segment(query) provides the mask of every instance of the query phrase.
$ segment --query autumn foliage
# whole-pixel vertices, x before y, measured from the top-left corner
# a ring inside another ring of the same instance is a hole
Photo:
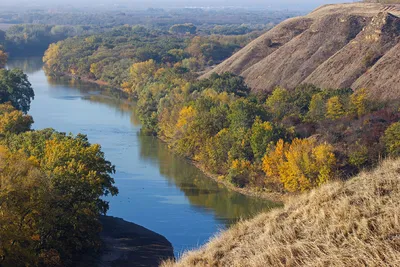
[[[29,110],[30,99],[34,93],[22,71],[2,71],[0,75],[0,262],[0,266],[74,266],[86,252],[96,252],[101,244],[99,236],[101,229],[99,215],[107,213],[109,203],[101,197],[108,195],[114,195],[118,193],[111,175],[115,170],[113,165],[106,160],[100,146],[90,144],[85,136],[80,134],[76,136],[59,133],[51,129],[36,131],[30,129],[33,119],[22,111]]]
[[[263,161],[263,169],[267,175],[266,179],[270,179],[281,182],[286,190],[291,192],[308,190],[321,185],[334,177],[334,175],[336,160],[333,147],[327,144],[322,144],[318,145],[310,139],[294,139],[292,143],[285,143],[281,138],[276,145],[276,148],[264,156]]]

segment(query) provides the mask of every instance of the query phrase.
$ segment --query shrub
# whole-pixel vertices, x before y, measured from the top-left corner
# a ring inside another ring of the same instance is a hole
[[[400,122],[396,122],[391,125],[385,132],[383,139],[385,144],[386,150],[389,155],[396,156],[400,156]]]

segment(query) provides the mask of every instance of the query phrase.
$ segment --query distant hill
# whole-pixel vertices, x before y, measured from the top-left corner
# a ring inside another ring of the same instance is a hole
[[[202,77],[207,77],[213,72],[221,73],[230,72],[243,76],[250,87],[255,91],[272,91],[274,87],[280,85],[290,90],[303,83],[311,83],[323,88],[351,88],[355,90],[361,88],[366,87],[372,95],[380,99],[400,98],[400,5],[393,5],[374,3],[355,3],[351,4],[325,5],[305,16],[288,19],[255,40]]]
[[[362,173],[347,182],[338,182],[325,185],[309,193],[294,198],[283,208],[262,214],[251,220],[241,222],[222,233],[199,250],[185,253],[177,263],[167,262],[160,266],[165,267],[185,267],[228,266],[237,267],[241,266],[254,267],[279,266],[399,266],[400,260],[400,226],[399,222],[400,206],[400,160],[387,160],[374,171]]]

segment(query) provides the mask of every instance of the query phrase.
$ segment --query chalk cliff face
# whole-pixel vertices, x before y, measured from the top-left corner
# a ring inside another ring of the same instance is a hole
[[[272,91],[277,85],[282,86],[290,90],[303,83],[311,83],[323,88],[351,88],[355,90],[366,87],[373,96],[382,99],[400,98],[400,5],[392,5],[356,3],[352,4],[327,5],[317,9],[306,16],[286,20],[252,42],[244,48],[202,77],[206,77],[213,72],[221,73],[230,72],[243,76],[250,87],[255,91]]]

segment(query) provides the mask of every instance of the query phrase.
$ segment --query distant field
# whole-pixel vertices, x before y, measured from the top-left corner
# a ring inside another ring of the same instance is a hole
[[[10,28],[12,26],[17,24],[4,24],[0,23],[0,30],[6,30]]]

